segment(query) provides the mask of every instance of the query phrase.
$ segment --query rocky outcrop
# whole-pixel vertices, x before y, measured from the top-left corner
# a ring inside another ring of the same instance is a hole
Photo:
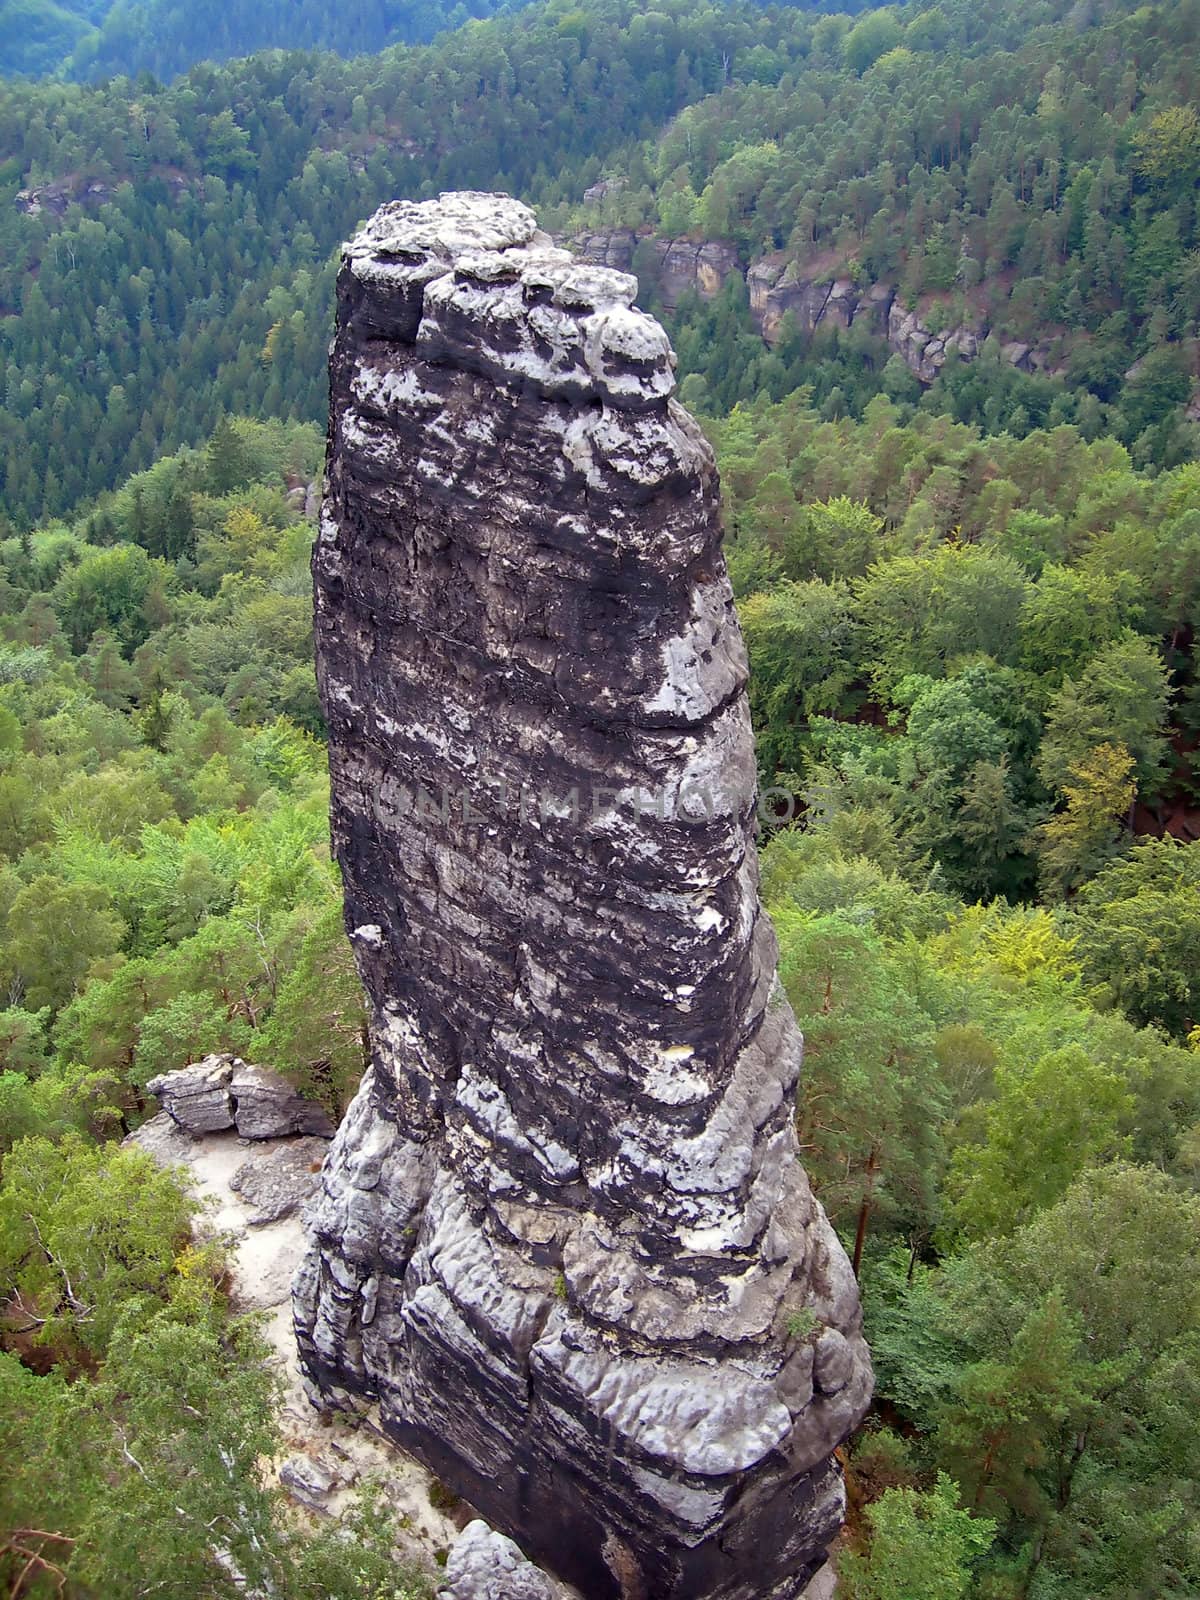
[[[583,199],[585,205],[601,205],[609,196],[624,192],[627,187],[627,181],[622,175],[610,178],[604,178],[584,190]]]
[[[941,332],[934,332],[923,323],[917,314],[894,301],[889,311],[887,330],[889,344],[899,353],[913,372],[923,383],[930,384],[935,381],[950,354],[956,352],[963,360],[972,360],[978,354],[979,340],[972,330],[962,326]]]
[[[113,201],[115,187],[107,181],[72,177],[18,191],[13,202],[17,211],[28,216],[36,216],[48,213],[57,217],[63,217],[71,204],[76,203],[96,209]]]
[[[622,228],[587,233],[576,236],[569,241],[570,248],[580,262],[628,273],[633,270],[634,258],[639,242],[639,235],[631,228]]]
[[[85,172],[78,172],[38,185],[19,190],[13,200],[15,209],[26,216],[48,215],[61,219],[73,203],[87,210],[96,210],[113,202],[120,182],[155,180],[162,182],[173,200],[177,200],[186,192],[192,190],[203,193],[203,180],[186,176],[176,168],[153,166],[144,172],[110,180],[90,176]]]
[[[686,292],[695,291],[705,300],[714,299],[729,277],[740,272],[736,250],[732,245],[722,241],[696,242],[690,239],[662,240],[651,241],[658,258],[657,285],[664,306],[672,311]]]
[[[319,684],[329,732],[333,842],[344,879],[347,924],[371,1007],[373,1063],[336,1137],[309,1218],[313,1243],[294,1284],[301,1361],[328,1401],[378,1398],[383,1427],[508,1536],[592,1600],[793,1600],[824,1559],[845,1504],[834,1450],[863,1415],[872,1386],[853,1274],[798,1162],[792,1114],[802,1043],[775,974],[776,941],[757,898],[754,767],[743,649],[721,552],[716,469],[703,435],[673,399],[673,357],[661,327],[633,307],[635,281],[557,250],[526,208],[501,196],[456,195],[383,207],[345,249],[339,280],[325,502],[314,557]]]
[[[870,332],[886,338],[888,331],[888,314],[896,291],[888,284],[856,285],[851,279],[807,272],[799,262],[783,253],[775,253],[752,264],[747,273],[750,308],[765,341],[772,346],[779,341],[784,318],[791,315],[802,332],[810,334],[823,324],[845,328],[865,319]]]
[[[928,325],[919,309],[909,309],[898,300],[895,285],[882,282],[860,284],[821,263],[804,264],[785,252],[774,252],[753,263],[745,272],[751,314],[767,345],[778,345],[786,318],[791,317],[801,332],[811,334],[822,326],[846,329],[856,325],[887,342],[925,386],[934,383],[951,353],[966,361],[976,359],[989,332],[986,323],[962,323],[941,330]],[[673,311],[683,293],[693,289],[706,299],[713,299],[729,276],[742,270],[733,246],[721,241],[703,243],[690,239],[662,240],[627,228],[584,233],[570,240],[573,250],[588,263],[631,272],[640,243],[656,254],[655,281],[665,307]],[[1020,371],[1058,376],[1062,373],[1050,349],[1013,340],[1000,346],[1001,357]]]
[[[632,270],[639,242],[644,242],[656,260],[654,270],[655,284],[663,304],[669,310],[674,310],[684,293],[695,291],[706,301],[715,298],[728,278],[741,271],[735,246],[723,241],[698,241],[686,238],[667,240],[647,235],[640,237],[633,229],[618,229],[581,235],[569,241],[571,248],[581,262],[628,272]]]
[[[235,1128],[242,1137],[252,1139],[274,1139],[297,1134],[331,1137],[334,1128],[327,1112],[319,1103],[303,1098],[283,1076],[267,1068],[251,1065],[232,1055],[211,1055],[198,1062],[152,1079],[147,1086],[176,1124],[195,1136]]]
[[[246,1208],[249,1226],[262,1227],[282,1221],[296,1214],[315,1191],[326,1152],[326,1138],[303,1136],[272,1141],[270,1149],[245,1161],[230,1178],[230,1188]]]

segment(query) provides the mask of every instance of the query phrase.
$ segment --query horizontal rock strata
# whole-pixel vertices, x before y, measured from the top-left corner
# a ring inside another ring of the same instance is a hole
[[[226,1054],[211,1055],[185,1067],[150,1080],[147,1087],[178,1125],[194,1137],[233,1128],[245,1139],[274,1139],[296,1134],[330,1137],[334,1130],[327,1112],[319,1103],[305,1098],[279,1073]]]
[[[717,480],[708,444],[673,398],[673,357],[660,326],[633,307],[635,281],[557,250],[524,207],[501,196],[454,195],[384,207],[345,249],[338,288],[326,498],[314,557],[319,683],[330,736],[334,847],[344,875],[347,922],[372,1010],[373,1064],[331,1148],[294,1297],[301,1360],[328,1399],[378,1398],[385,1428],[505,1534],[592,1600],[792,1600],[821,1563],[844,1510],[834,1449],[864,1413],[871,1383],[853,1275],[797,1160],[792,1114],[802,1043],[775,974],[776,942],[757,898],[752,740],[745,693],[746,662],[720,548]]]

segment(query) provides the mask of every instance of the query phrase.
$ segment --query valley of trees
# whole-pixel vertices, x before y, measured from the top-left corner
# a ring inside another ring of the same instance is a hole
[[[794,21],[800,59],[789,66],[756,50],[740,60],[744,79],[688,108],[651,141],[606,163],[605,172],[624,184],[570,213],[570,227],[617,225],[734,242],[744,263],[782,249],[801,275],[891,286],[933,333],[966,327],[990,333],[981,362],[952,358],[927,393],[882,338],[861,328],[784,329],[776,350],[764,352],[735,283],[716,309],[689,304],[676,333],[684,370],[703,374],[708,397],[723,409],[764,392],[775,398],[808,381],[829,415],[857,415],[875,393],[1014,435],[1063,422],[1121,438],[1141,465],[1165,465],[1194,456],[1198,429],[1183,414],[1200,375],[1195,342],[1200,325],[1200,111],[1200,11],[1189,3],[1135,11],[1094,6],[1084,27],[1077,7],[1051,27],[1054,7],[1016,5],[984,10],[938,4]],[[1042,371],[1014,371],[999,355],[1005,344],[1036,347]]]
[[[147,73],[167,82],[202,61],[222,61],[270,48],[333,51],[343,56],[377,52],[392,44],[428,41],[438,33],[511,8],[505,0],[418,0],[349,0],[334,7],[311,0],[275,0],[253,6],[231,6],[220,0],[188,5],[179,0],[70,0],[13,0],[5,15],[12,25],[0,47],[0,74],[96,80],[116,76],[136,78]]]
[[[684,366],[705,388],[689,398],[710,410],[810,383],[825,410],[857,416],[874,393],[1016,435],[1062,422],[1122,439],[1141,466],[1168,465],[1194,455],[1197,430],[1184,416],[1193,391],[1200,288],[1195,209],[1200,157],[1196,72],[1197,0],[1100,10],[1090,28],[1061,0],[981,11],[964,0],[933,6],[848,19],[679,0],[644,16],[626,0],[595,0],[573,11],[560,0],[450,33],[432,45],[352,61],[280,50],[219,68],[200,66],[171,87],[0,82],[0,509],[17,528],[69,511],[170,450],[205,439],[222,410],[321,420],[335,245],[384,198],[464,186],[510,190],[537,204],[545,224],[569,233],[589,217],[580,196],[603,173],[625,174],[627,186],[600,203],[608,222],[731,238],[748,260],[774,245],[869,279],[888,277],[937,325],[984,316],[1002,339],[1043,339],[1050,367],[1031,375],[994,358],[950,363],[927,393],[880,339],[859,331],[787,332],[772,352],[754,331],[736,278],[716,304],[683,304],[672,324]],[[877,23],[907,38],[866,68],[852,41]]]
[[[771,249],[898,288],[926,319],[985,318],[997,333],[926,388],[876,335],[786,325],[765,346],[736,273],[711,300],[686,293],[670,316],[685,400],[699,412],[723,472],[728,559],[748,646],[761,778],[781,799],[763,851],[763,888],[808,1053],[797,1113],[804,1162],[859,1269],[878,1378],[876,1411],[849,1453],[851,1521],[838,1565],[848,1600],[1129,1600],[1200,1593],[1200,841],[1200,467],[1191,401],[1199,314],[1197,0],[1140,7],[1027,0],[987,11],[956,0],[840,16],[674,0],[649,13],[623,0],[543,0],[424,45],[349,62],[289,48],[159,83],[0,82],[0,1165],[0,1442],[0,1584],[15,1596],[237,1595],[249,1581],[288,1600],[425,1595],[427,1578],[391,1568],[387,1521],[367,1502],[350,1532],[311,1536],[282,1516],[260,1468],[272,1447],[273,1389],[253,1327],[229,1314],[218,1250],[193,1241],[190,1202],[118,1140],[147,1113],[146,1080],[213,1049],[272,1064],[340,1112],[363,1066],[363,1015],[327,843],[328,781],[311,663],[310,486],[318,478],[335,244],[382,199],[455,186],[514,189],[560,231],[635,228],[647,304],[656,304],[651,237],[732,240],[744,266]],[[1018,372],[999,348],[1012,335],[1052,353],[1043,373]],[[582,191],[605,175],[625,180],[585,207]]]
[[[1113,440],[1086,443],[1073,428],[991,439],[941,416],[903,425],[890,401],[873,400],[862,423],[828,422],[796,400],[756,404],[713,423],[731,529],[727,549],[749,650],[762,781],[801,799],[800,825],[776,831],[763,854],[763,892],[781,939],[781,975],[807,1041],[798,1117],[803,1161],[858,1264],[879,1384],[880,1424],[859,1436],[851,1484],[889,1510],[868,1555],[848,1565],[851,1596],[1099,1597],[1192,1595],[1200,1584],[1200,1462],[1189,1440],[1200,1311],[1200,1027],[1200,812],[1196,811],[1194,613],[1186,571],[1200,511],[1200,472],[1194,463],[1148,477]],[[962,1561],[962,1586],[913,1588],[912,1523]],[[982,1559],[944,1494],[947,1482],[994,1534]]]
[[[6,1288],[0,1319],[0,1582],[14,1596],[240,1596],[246,1585],[293,1600],[427,1600],[431,1585],[391,1561],[391,1521],[369,1502],[350,1526],[314,1534],[282,1517],[261,1468],[275,1446],[275,1378],[252,1322],[229,1315],[220,1246],[192,1242],[193,1203],[145,1155],[118,1142],[147,1112],[146,1079],[212,1049],[276,1062],[307,1090],[342,1110],[363,1068],[363,1010],[328,849],[328,784],[311,663],[310,525],[301,513],[322,447],[313,427],[222,422],[205,449],[163,459],[85,518],[5,541],[0,547],[0,1276]]]

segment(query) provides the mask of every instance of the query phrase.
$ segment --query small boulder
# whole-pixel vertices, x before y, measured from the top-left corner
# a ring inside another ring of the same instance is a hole
[[[299,1134],[333,1137],[334,1127],[329,1115],[319,1103],[305,1098],[280,1074],[269,1069],[236,1061],[230,1083],[230,1091],[234,1104],[234,1120],[239,1134],[244,1138],[267,1139]]]
[[[303,1098],[282,1075],[264,1067],[250,1065],[230,1054],[213,1054],[176,1071],[154,1078],[147,1086],[178,1125],[196,1137],[233,1128],[245,1139],[268,1139],[300,1134],[330,1138],[335,1128],[321,1104]]]
[[[181,1069],[153,1078],[147,1085],[148,1091],[159,1099],[163,1108],[181,1128],[195,1136],[225,1130],[234,1126],[234,1109],[230,1088],[236,1058],[229,1055],[210,1055]]]
[[[313,1510],[322,1511],[327,1509],[329,1498],[339,1486],[337,1475],[319,1458],[297,1453],[284,1461],[279,1470],[279,1481],[291,1499]]]

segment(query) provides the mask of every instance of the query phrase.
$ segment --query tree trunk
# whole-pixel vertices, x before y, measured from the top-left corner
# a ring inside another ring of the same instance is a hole
[[[878,1171],[878,1145],[873,1145],[869,1154],[865,1172],[866,1179],[858,1217],[852,1264],[855,1279],[859,1279],[862,1256],[873,1204],[876,1175]]]

